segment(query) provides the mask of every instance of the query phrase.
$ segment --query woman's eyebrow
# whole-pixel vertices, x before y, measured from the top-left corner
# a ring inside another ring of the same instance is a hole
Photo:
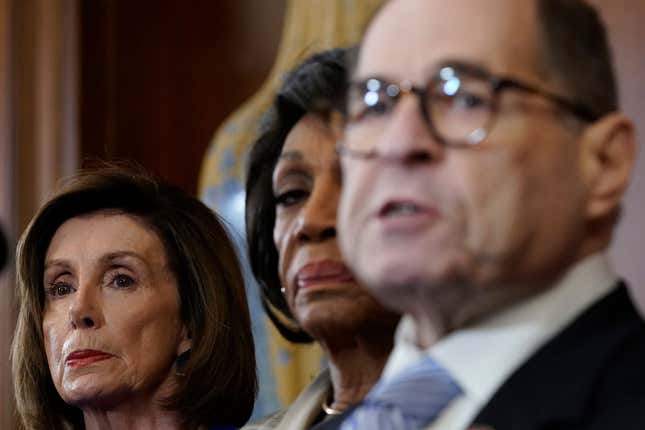
[[[139,254],[133,251],[114,251],[116,252],[111,252],[102,256],[99,260],[102,263],[112,262],[112,261],[125,258],[133,258],[145,262],[145,259]],[[67,268],[71,268],[71,265],[69,261],[65,259],[53,259],[45,262],[44,269],[46,270],[51,267],[56,266]]]
[[[293,151],[289,151],[281,153],[279,158],[281,159],[292,160],[298,160],[298,161],[303,159],[303,154],[301,151],[295,150],[291,150]]]
[[[67,269],[71,269],[71,265],[68,260],[62,259],[54,259],[50,260],[46,260],[44,267],[44,271],[46,271],[50,268],[55,266],[60,267]]]

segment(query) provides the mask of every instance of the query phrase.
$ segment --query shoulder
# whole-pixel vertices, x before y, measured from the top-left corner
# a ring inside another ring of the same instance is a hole
[[[286,413],[288,409],[283,409],[267,416],[254,421],[245,425],[241,430],[269,430],[274,429],[280,424]]]
[[[507,379],[480,413],[476,422],[491,424],[496,428],[513,428],[513,423],[522,422],[534,424],[533,428],[538,428],[534,423],[549,422],[552,429],[567,428],[577,428],[571,423],[587,423],[583,428],[595,429],[616,428],[624,429],[639,428],[635,418],[645,417],[642,411],[645,404],[645,373],[641,370],[645,359],[645,323],[632,304],[625,287],[621,286],[594,304],[536,352]],[[603,427],[603,423],[621,423],[613,427]]]
[[[242,430],[252,430],[291,429],[308,429],[314,424],[321,413],[321,402],[326,399],[331,391],[331,382],[328,368],[324,369],[298,396],[293,403],[286,408],[268,416],[255,421],[246,425]]]

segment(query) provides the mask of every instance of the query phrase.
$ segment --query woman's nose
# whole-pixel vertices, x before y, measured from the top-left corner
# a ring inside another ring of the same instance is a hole
[[[298,220],[297,233],[298,239],[305,241],[320,241],[336,237],[336,215],[338,203],[339,191],[338,186],[322,186],[313,192],[302,209]]]
[[[102,317],[100,304],[98,302],[97,292],[90,287],[86,286],[82,286],[75,291],[72,295],[69,310],[69,319],[71,324],[74,329],[79,329],[98,328],[102,323]]]

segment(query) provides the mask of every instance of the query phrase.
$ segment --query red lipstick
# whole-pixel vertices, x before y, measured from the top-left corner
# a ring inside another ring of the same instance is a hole
[[[105,360],[113,357],[113,355],[101,351],[91,350],[78,350],[68,355],[66,359],[66,365],[70,367],[75,368],[86,366],[92,364],[96,362]]]
[[[345,283],[354,281],[354,277],[347,267],[341,262],[329,260],[325,260],[307,264],[300,269],[296,276],[296,282],[299,289],[310,288],[317,285],[340,283]]]

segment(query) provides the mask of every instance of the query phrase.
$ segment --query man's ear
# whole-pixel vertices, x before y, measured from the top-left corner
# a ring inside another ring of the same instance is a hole
[[[586,128],[582,134],[579,144],[583,145],[582,150],[582,174],[588,190],[587,209],[587,217],[591,220],[596,220],[607,216],[616,210],[629,183],[636,159],[636,147],[634,126],[631,120],[622,113],[613,113],[605,116]]]

